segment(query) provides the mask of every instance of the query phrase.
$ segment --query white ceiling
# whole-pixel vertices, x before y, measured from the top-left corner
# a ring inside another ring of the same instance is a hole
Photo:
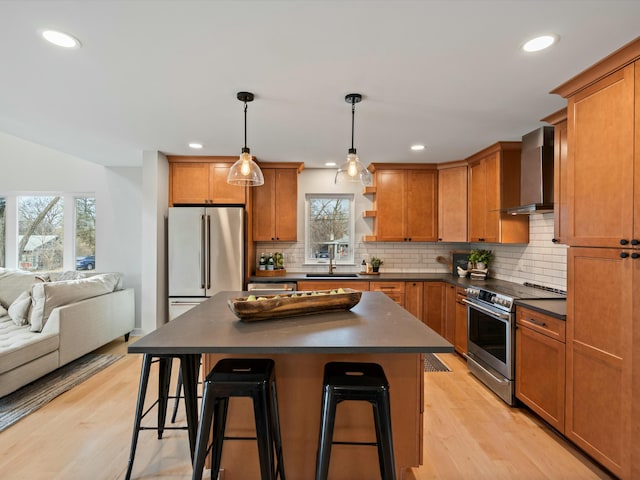
[[[463,158],[499,140],[519,140],[522,135],[542,125],[539,119],[565,106],[564,100],[547,92],[640,35],[640,0],[541,0],[289,1],[152,1],[0,1],[0,130],[96,163],[117,166],[139,166],[145,149],[180,155],[195,154],[186,144],[194,140],[205,144],[199,155],[238,155],[243,144],[243,104],[235,98],[238,91],[249,90],[257,96],[248,108],[248,147],[262,161],[303,161],[307,167],[322,167],[326,161],[343,161],[351,142],[351,107],[343,99],[349,92],[363,93],[364,101],[356,106],[355,145],[362,162],[441,162]],[[66,51],[45,42],[38,34],[44,28],[60,29],[79,37],[83,47]],[[560,35],[560,42],[547,51],[527,55],[518,48],[530,37],[549,32]],[[408,150],[414,142],[428,145],[422,153]]]

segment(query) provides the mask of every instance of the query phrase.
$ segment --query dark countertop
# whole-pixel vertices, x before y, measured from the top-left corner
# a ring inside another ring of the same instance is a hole
[[[433,353],[453,352],[453,346],[443,338],[381,292],[364,292],[360,302],[350,310],[253,322],[242,322],[235,317],[227,305],[227,299],[247,295],[247,292],[228,292],[221,292],[142,338],[128,348],[128,353],[183,354],[206,353],[343,353],[347,354],[368,353]]]
[[[562,320],[566,320],[566,299],[538,299],[524,300],[515,300],[516,306],[522,306],[541,313],[549,315]]]

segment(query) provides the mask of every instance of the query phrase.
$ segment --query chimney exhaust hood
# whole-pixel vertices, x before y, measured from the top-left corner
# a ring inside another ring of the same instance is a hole
[[[554,128],[550,126],[544,126],[522,136],[521,157],[520,202],[520,206],[507,209],[508,213],[514,215],[523,214],[546,213],[553,212],[554,174]]]

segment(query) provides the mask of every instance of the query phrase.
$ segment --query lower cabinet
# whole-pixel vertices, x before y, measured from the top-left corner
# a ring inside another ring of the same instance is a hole
[[[516,314],[516,397],[529,407],[559,432],[565,433],[565,321],[522,307],[517,307]]]
[[[423,321],[423,307],[424,299],[423,282],[414,281],[405,282],[405,309],[419,320]]]
[[[396,282],[387,281],[383,282],[370,282],[370,291],[376,291],[385,293],[389,297],[395,302],[399,305],[403,307],[405,306],[405,282]]]
[[[444,336],[445,318],[446,307],[445,302],[445,287],[447,284],[443,282],[424,282],[423,322],[432,329],[442,336]]]
[[[456,287],[453,285],[445,284],[445,298],[443,322],[444,322],[442,336],[448,341],[453,344],[455,343],[456,315]]]
[[[369,282],[348,280],[344,281],[338,280],[312,280],[308,281],[297,281],[297,289],[303,291],[318,290],[322,290],[342,288],[348,288],[360,291],[369,291]]]
[[[466,355],[467,351],[468,335],[467,306],[463,301],[466,296],[465,288],[460,287],[456,287],[455,308],[455,318],[454,345],[455,351],[462,355]]]

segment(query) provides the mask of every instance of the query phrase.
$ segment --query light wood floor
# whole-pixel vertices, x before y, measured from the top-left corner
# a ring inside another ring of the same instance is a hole
[[[429,373],[425,375],[425,394],[424,465],[406,476],[412,480],[443,479],[588,479],[611,478],[525,409],[508,407],[471,376],[461,358],[453,354],[440,355],[454,372],[450,373]],[[140,369],[141,355],[127,356],[24,419],[0,434],[0,478],[5,480],[24,479],[94,480],[122,479],[126,470]],[[185,431],[167,431],[162,440],[157,440],[155,431],[142,431],[140,437],[132,477],[140,479],[191,479],[187,437]],[[121,339],[99,350],[103,353],[126,353],[126,345]],[[177,422],[184,422],[184,413],[180,408]],[[149,385],[149,392],[155,392],[155,385]]]

